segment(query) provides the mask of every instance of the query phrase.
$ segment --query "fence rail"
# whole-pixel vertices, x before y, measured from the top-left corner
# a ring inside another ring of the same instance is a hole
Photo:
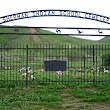
[[[19,82],[26,81],[26,85],[28,82],[43,83],[53,83],[55,82],[66,83],[109,83],[110,81],[110,46],[108,45],[56,45],[27,45],[23,45],[19,44],[21,45],[14,45],[10,47],[3,46],[0,46],[0,81],[11,82]],[[28,72],[31,71],[30,73]]]

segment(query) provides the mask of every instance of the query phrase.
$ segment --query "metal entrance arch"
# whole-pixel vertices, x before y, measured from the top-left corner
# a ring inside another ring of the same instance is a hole
[[[17,13],[12,14],[0,17],[0,25],[10,22],[17,20],[25,19],[29,18],[42,17],[67,17],[80,18],[95,21],[102,22],[100,23],[110,24],[110,17],[105,16],[97,14],[87,12],[72,10],[36,10],[32,11],[29,11]],[[55,35],[68,35],[83,36],[109,36],[110,30],[109,28],[90,28],[74,27],[35,27],[38,28],[54,29],[55,29],[57,34]],[[61,30],[63,29],[66,29],[73,30],[73,34],[63,34]],[[19,34],[26,35],[30,33],[5,33],[6,34]],[[93,34],[90,33],[91,29],[93,32]],[[88,33],[85,33],[86,29]],[[34,36],[37,33],[33,33]],[[108,34],[104,34],[106,33],[106,30]],[[0,34],[5,34],[3,33],[1,33]],[[0,28],[4,28],[2,27],[0,27]],[[102,32],[105,31],[104,33]],[[47,34],[42,34],[45,35]],[[27,28],[26,26],[25,28]],[[18,29],[18,26],[17,27]]]
[[[105,16],[97,14],[87,12],[72,10],[35,10],[33,11],[29,11],[17,13],[12,14],[0,17],[0,24],[2,24],[13,21],[23,19],[29,18],[40,17],[45,17],[52,16],[57,17],[55,16],[60,17],[71,17],[80,18],[92,20],[97,21],[108,24],[110,24],[110,17]]]

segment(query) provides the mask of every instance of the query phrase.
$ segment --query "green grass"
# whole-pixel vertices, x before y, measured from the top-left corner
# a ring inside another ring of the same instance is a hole
[[[61,50],[49,50],[51,49],[44,50],[37,48],[37,50],[29,50],[29,56],[30,60],[28,61],[29,65],[29,66],[33,67],[34,73],[36,76],[36,80],[31,83],[30,81],[28,87],[26,90],[25,80],[21,81],[22,79],[20,74],[18,74],[18,70],[20,69],[20,66],[25,66],[26,62],[26,51],[19,50],[17,49],[13,50],[11,49],[7,51],[4,48],[4,50],[0,52],[0,55],[5,55],[7,59],[7,60],[3,59],[0,63],[2,66],[6,65],[13,66],[11,67],[17,66],[17,68],[12,68],[8,70],[1,69],[0,72],[0,79],[5,81],[9,80],[13,80],[15,81],[4,83],[0,82],[0,110],[53,110],[58,110],[62,109],[63,110],[67,110],[75,108],[77,110],[83,109],[87,109],[90,110],[92,106],[93,107],[92,103],[96,103],[98,107],[100,103],[104,104],[106,103],[110,104],[110,89],[109,85],[100,85],[103,83],[98,84],[94,87],[88,83],[87,85],[77,85],[77,83],[72,84],[67,86],[68,80],[73,81],[78,81],[78,84],[82,84],[83,80],[88,80],[92,81],[94,76],[89,70],[89,72],[85,74],[84,72],[80,73],[79,73],[75,70],[68,70],[75,67],[76,69],[80,67],[84,68],[84,61],[80,59],[80,55],[84,55],[85,50],[80,50],[82,51],[75,50],[69,51],[65,49],[65,51]],[[55,47],[61,44],[60,46],[61,48],[63,43],[68,45],[64,48],[69,48],[69,44],[73,44],[72,48],[81,46],[78,44],[86,44],[84,45],[93,44],[103,44],[105,43],[101,42],[86,40],[72,37],[64,36],[17,36],[13,35],[13,36],[0,35],[0,44],[2,45],[6,45],[6,47],[26,47],[27,43],[29,47],[44,47],[42,48],[51,47]],[[38,71],[43,67],[43,62],[45,58],[67,59],[67,65],[68,71],[61,78],[57,78],[57,76],[51,72],[44,72],[42,73]],[[102,71],[98,74],[97,72],[95,75],[96,80],[109,80],[109,73],[105,74]],[[102,51],[96,50],[95,54],[100,57],[104,53],[108,53],[105,51],[106,50]],[[86,67],[90,68],[92,63],[90,62],[92,62],[91,58],[88,58],[87,61]],[[6,31],[7,32],[13,32],[14,28],[12,29],[4,29],[0,30],[0,32]],[[88,51],[87,50],[88,56],[86,57],[91,57],[92,55],[92,50]],[[20,27],[20,32],[29,32],[29,29],[21,29]],[[50,32],[42,30],[36,30],[40,33],[50,33]],[[55,81],[53,80],[58,81],[57,80],[61,81],[60,83],[56,83],[52,82],[53,83],[49,84],[49,81]],[[61,84],[65,79],[67,81],[65,85]],[[22,82],[19,85],[19,83],[15,83],[16,77],[18,81],[18,82]],[[98,62],[98,67],[102,63],[100,59],[100,62]],[[84,105],[89,102],[90,106],[87,105],[89,104]],[[32,56],[34,60],[31,60],[31,56]],[[35,82],[40,81],[39,84]],[[23,44],[21,45],[15,45],[17,44]],[[44,84],[43,81],[47,81]],[[65,103],[65,100],[69,100],[67,101]],[[78,60],[76,56],[78,56]],[[90,49],[91,47],[88,46]],[[33,44],[35,45],[30,45]],[[76,62],[75,60],[76,57]]]
[[[94,87],[86,88],[76,87],[76,89],[71,91],[71,94],[76,98],[81,98],[81,100],[79,101],[84,102],[98,102],[96,103],[105,102],[109,102],[110,100],[110,94],[109,96],[110,92],[110,88],[105,86],[100,86],[102,85]]]
[[[0,103],[0,109],[4,110],[7,109],[12,110],[10,109],[16,108],[16,109],[18,108],[22,110],[32,110],[30,109],[35,110],[33,109],[37,110],[40,110],[46,108],[46,109],[51,108],[60,108],[61,106],[61,99],[59,95],[58,94],[57,90],[53,86],[43,85],[37,85],[27,89],[23,88],[21,89],[19,85],[19,87],[14,86],[14,87],[11,85],[10,84],[8,88],[8,85],[7,88],[0,88],[1,93],[0,94],[1,98]]]
[[[107,107],[110,103],[110,89],[109,85],[99,85],[95,86],[89,85],[68,85],[56,84],[56,83],[51,85],[51,84],[36,85],[34,84],[29,85],[27,89],[25,86],[25,84],[21,83],[22,84],[6,83],[0,83],[0,110],[39,110],[43,109],[46,110],[59,110],[61,109],[66,110],[76,108],[76,110],[88,109],[88,110],[92,107],[96,108],[95,107],[94,103],[97,106],[101,105],[99,104],[104,104],[106,107],[105,102],[108,104]],[[65,105],[65,100],[67,99],[68,100]],[[72,103],[72,104],[70,103],[71,101]],[[87,103],[87,104],[85,103],[86,101]]]

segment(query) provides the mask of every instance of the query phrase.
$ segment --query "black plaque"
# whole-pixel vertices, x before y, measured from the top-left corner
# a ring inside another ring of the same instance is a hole
[[[48,61],[44,61],[45,71],[60,71],[58,70],[62,71],[66,71],[66,61],[58,60],[50,60]]]

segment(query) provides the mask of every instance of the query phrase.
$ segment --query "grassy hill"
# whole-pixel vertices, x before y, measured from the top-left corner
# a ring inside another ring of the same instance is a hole
[[[101,42],[106,43],[110,43],[110,36],[107,36],[105,37],[98,41]]]
[[[15,28],[1,28],[0,31],[0,33],[3,33],[5,34],[1,34],[0,37],[0,44],[3,45],[11,45],[20,43],[22,40],[22,38],[25,38],[23,36],[15,35],[6,35],[5,33],[14,33],[15,32]],[[18,27],[19,32],[28,32],[28,29],[19,29]],[[17,33],[17,32],[16,31],[16,33]]]
[[[106,44],[107,42],[107,45],[110,41],[110,40],[107,36],[107,39],[106,37],[103,39],[99,41],[97,41],[87,40],[75,37],[58,35],[11,35],[1,34],[0,37],[0,45],[8,45],[12,46],[10,45],[21,44],[53,44],[57,45],[64,44],[76,44],[74,45],[79,44]],[[44,30],[36,28],[14,28],[14,27],[12,28],[2,28],[1,27],[0,32],[5,33],[9,32],[11,33],[15,32],[14,33],[18,33],[18,32],[16,32],[16,29],[20,32],[19,33],[36,33],[44,34],[48,33],[46,34],[50,34],[53,33],[45,30]]]

